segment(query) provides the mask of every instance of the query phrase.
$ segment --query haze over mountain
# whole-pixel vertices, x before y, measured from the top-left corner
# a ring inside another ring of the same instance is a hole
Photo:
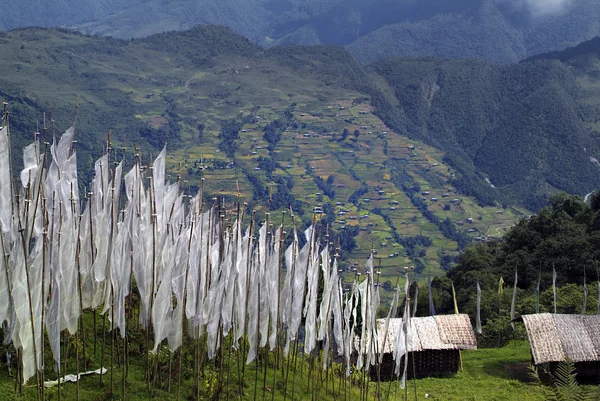
[[[0,28],[4,30],[33,25],[71,27],[83,32],[125,38],[141,37],[165,31],[188,29],[198,24],[221,24],[265,47],[288,43],[305,44],[329,44],[345,46],[362,65],[390,56],[434,56],[444,58],[478,58],[502,63],[515,62],[533,55],[571,46],[600,34],[600,2],[593,0],[307,0],[133,0],[113,1],[67,0],[49,3],[31,0],[9,3],[3,0]]]

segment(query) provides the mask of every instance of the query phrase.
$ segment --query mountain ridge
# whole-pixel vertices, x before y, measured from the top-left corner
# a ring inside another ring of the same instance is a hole
[[[372,0],[368,2],[353,0],[316,0],[308,2],[297,0],[208,0],[200,3],[191,3],[180,0],[129,0],[122,2],[107,0],[87,6],[89,0],[83,0],[74,5],[72,0],[65,0],[50,7],[31,0],[6,7],[7,13],[0,23],[0,29],[5,30],[31,25],[70,27],[85,33],[111,36],[128,39],[174,30],[187,30],[199,24],[222,24],[266,48],[287,43],[316,45],[321,44],[346,46],[362,65],[392,56],[434,56],[444,58],[478,58],[501,63],[513,63],[540,53],[562,49],[600,35],[600,3],[593,0],[581,0],[568,4],[564,9],[552,9],[546,13],[517,6],[507,1],[483,0],[464,0],[449,2],[403,0],[394,2],[387,0]]]

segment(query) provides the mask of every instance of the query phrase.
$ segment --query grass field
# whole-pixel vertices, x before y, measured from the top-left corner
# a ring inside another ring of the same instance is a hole
[[[544,400],[550,388],[531,380],[527,373],[530,360],[528,341],[517,341],[499,349],[483,349],[462,352],[463,370],[455,375],[439,378],[426,378],[408,382],[409,399],[495,401],[512,400],[531,401]],[[333,372],[326,374],[317,367],[311,373],[309,360],[299,356],[296,362],[296,370],[291,363],[286,399],[292,400],[325,400],[352,400],[360,398],[358,383],[352,385],[349,380],[345,385],[340,366],[334,366]],[[169,392],[168,355],[161,352],[160,376],[149,391],[144,379],[143,359],[131,359],[128,376],[125,382],[125,400],[176,400],[177,378],[175,374],[179,354],[173,358]],[[257,373],[255,364],[246,366],[242,400],[253,400],[256,386],[256,399],[263,399],[283,400],[284,384],[282,371],[278,371],[275,386],[273,386],[272,354],[267,371],[266,387],[263,381],[263,371]],[[122,370],[116,363],[113,372],[113,394],[110,393],[111,371],[105,375],[101,385],[99,376],[86,376],[80,381],[79,396],[81,400],[95,400],[122,399]],[[227,364],[231,361],[232,367],[229,383],[229,393],[225,387],[219,394],[220,399],[240,399],[237,381],[238,367],[233,353],[231,359],[225,354],[221,380],[226,384],[228,379]],[[14,380],[8,378],[6,368],[0,371],[0,390],[3,400],[35,400],[35,388],[30,385],[24,387],[23,399],[16,395],[14,389]],[[208,399],[216,392],[215,388],[220,372],[208,361],[201,377],[201,389],[202,399]],[[192,370],[190,357],[185,354],[181,395],[182,400],[192,399],[193,391]],[[404,390],[400,389],[397,382],[383,382],[380,387],[382,400],[404,400]],[[68,383],[62,387],[62,400],[69,401],[76,399],[76,384]],[[377,399],[376,382],[370,382],[368,399]],[[46,390],[47,400],[56,400],[58,395],[55,387]],[[94,369],[99,366],[98,358],[91,358]],[[361,375],[352,375],[354,382],[359,382]],[[69,374],[75,370],[72,362],[69,366]],[[56,379],[52,373],[49,378]]]

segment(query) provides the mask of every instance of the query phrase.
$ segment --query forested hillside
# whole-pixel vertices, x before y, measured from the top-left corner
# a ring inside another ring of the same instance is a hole
[[[476,287],[478,282],[482,291],[482,320],[484,327],[484,335],[480,340],[481,345],[501,345],[515,336],[525,336],[520,325],[515,333],[510,324],[510,311],[516,272],[517,278],[515,305],[515,316],[540,312],[554,312],[555,302],[553,283],[556,289],[556,312],[572,314],[598,313],[598,291],[600,287],[599,265],[600,225],[600,193],[595,193],[588,205],[579,198],[562,193],[552,197],[549,202],[538,214],[522,220],[509,231],[500,242],[490,242],[469,247],[459,258],[457,266],[451,269],[445,278],[433,280],[438,310],[442,313],[451,313],[454,308],[452,297],[448,295],[452,281],[456,289],[459,310],[474,316],[476,308]],[[420,309],[426,313],[426,304]],[[426,297],[421,302],[428,303]],[[554,281],[553,271],[557,273]]]
[[[74,28],[83,32],[125,38],[140,37],[172,30],[185,30],[200,24],[219,24],[227,26],[256,43],[269,47],[281,44],[328,44],[345,46],[362,65],[392,56],[412,57],[433,56],[444,58],[475,58],[504,63],[515,62],[530,56],[571,46],[600,34],[600,3],[594,0],[539,2],[527,2],[508,0],[455,0],[451,1],[415,0],[207,0],[198,3],[181,0],[129,0],[125,2],[103,1],[99,2],[64,0],[52,4],[31,0],[2,5],[3,13],[0,29],[6,30],[27,26],[53,26]]]
[[[407,132],[447,152],[447,160],[465,174],[457,179],[457,185],[465,191],[474,193],[486,204],[498,199],[521,200],[530,210],[536,210],[546,202],[543,198],[551,187],[573,193],[586,194],[599,186],[598,167],[595,161],[598,149],[593,128],[586,122],[596,114],[597,107],[581,100],[588,83],[581,81],[581,73],[561,62],[537,60],[516,65],[499,66],[483,62],[454,60],[418,59],[408,60],[390,59],[372,65],[368,69],[395,100],[396,106],[389,118],[396,129]]]
[[[279,209],[293,208],[307,225],[314,211],[324,215],[340,236],[345,254],[362,259],[374,248],[380,253],[385,267],[414,263],[422,273],[431,267],[437,275],[451,266],[459,250],[470,242],[499,236],[522,214],[521,206],[534,211],[545,205],[548,195],[560,190],[583,195],[600,187],[598,137],[598,50],[594,41],[564,53],[513,65],[498,65],[483,61],[421,59],[391,59],[362,68],[344,48],[331,46],[262,48],[224,27],[202,26],[187,31],[166,33],[131,41],[86,36],[69,31],[34,28],[14,31],[0,35],[1,67],[0,89],[11,105],[15,161],[19,163],[20,149],[42,125],[45,111],[47,135],[65,130],[74,120],[77,103],[78,161],[84,183],[92,170],[92,161],[105,147],[109,131],[114,151],[132,159],[134,146],[148,157],[168,142],[171,173],[185,180],[191,192],[204,184],[207,196],[220,194],[231,200],[241,195],[253,207]]]

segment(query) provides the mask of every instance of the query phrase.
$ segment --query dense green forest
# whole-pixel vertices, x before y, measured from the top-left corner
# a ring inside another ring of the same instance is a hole
[[[515,276],[517,272],[517,285],[515,315],[554,311],[553,290],[553,268],[556,272],[557,301],[556,308],[557,313],[599,313],[598,303],[600,246],[600,192],[595,192],[588,204],[577,197],[561,193],[551,196],[548,205],[537,214],[522,219],[500,240],[470,246],[459,256],[457,265],[449,270],[445,278],[435,278],[432,284],[437,313],[451,313],[454,309],[452,298],[451,282],[455,285],[459,310],[470,314],[474,318],[476,310],[476,284],[480,284],[482,291],[482,301],[481,312],[484,334],[481,340],[481,345],[501,345],[513,338],[523,338],[522,327],[514,332],[510,325],[510,310]],[[427,292],[419,297],[421,314],[428,314]],[[587,297],[584,305],[584,284],[587,288]],[[503,282],[503,292],[500,294],[500,277]]]
[[[598,186],[597,166],[590,161],[596,151],[596,142],[582,116],[581,87],[576,75],[567,65],[554,61],[537,60],[510,66],[497,66],[483,62],[455,60],[418,59],[410,60],[391,59],[371,65],[369,69],[384,79],[396,100],[397,105],[392,115],[382,117],[399,131],[407,131],[416,137],[446,151],[447,161],[462,172],[464,176],[456,178],[456,183],[464,192],[475,194],[484,204],[503,199],[521,199],[530,210],[537,210],[544,202],[544,191],[538,191],[539,186],[548,185],[572,193],[588,193]],[[491,181],[486,184],[485,177]]]

